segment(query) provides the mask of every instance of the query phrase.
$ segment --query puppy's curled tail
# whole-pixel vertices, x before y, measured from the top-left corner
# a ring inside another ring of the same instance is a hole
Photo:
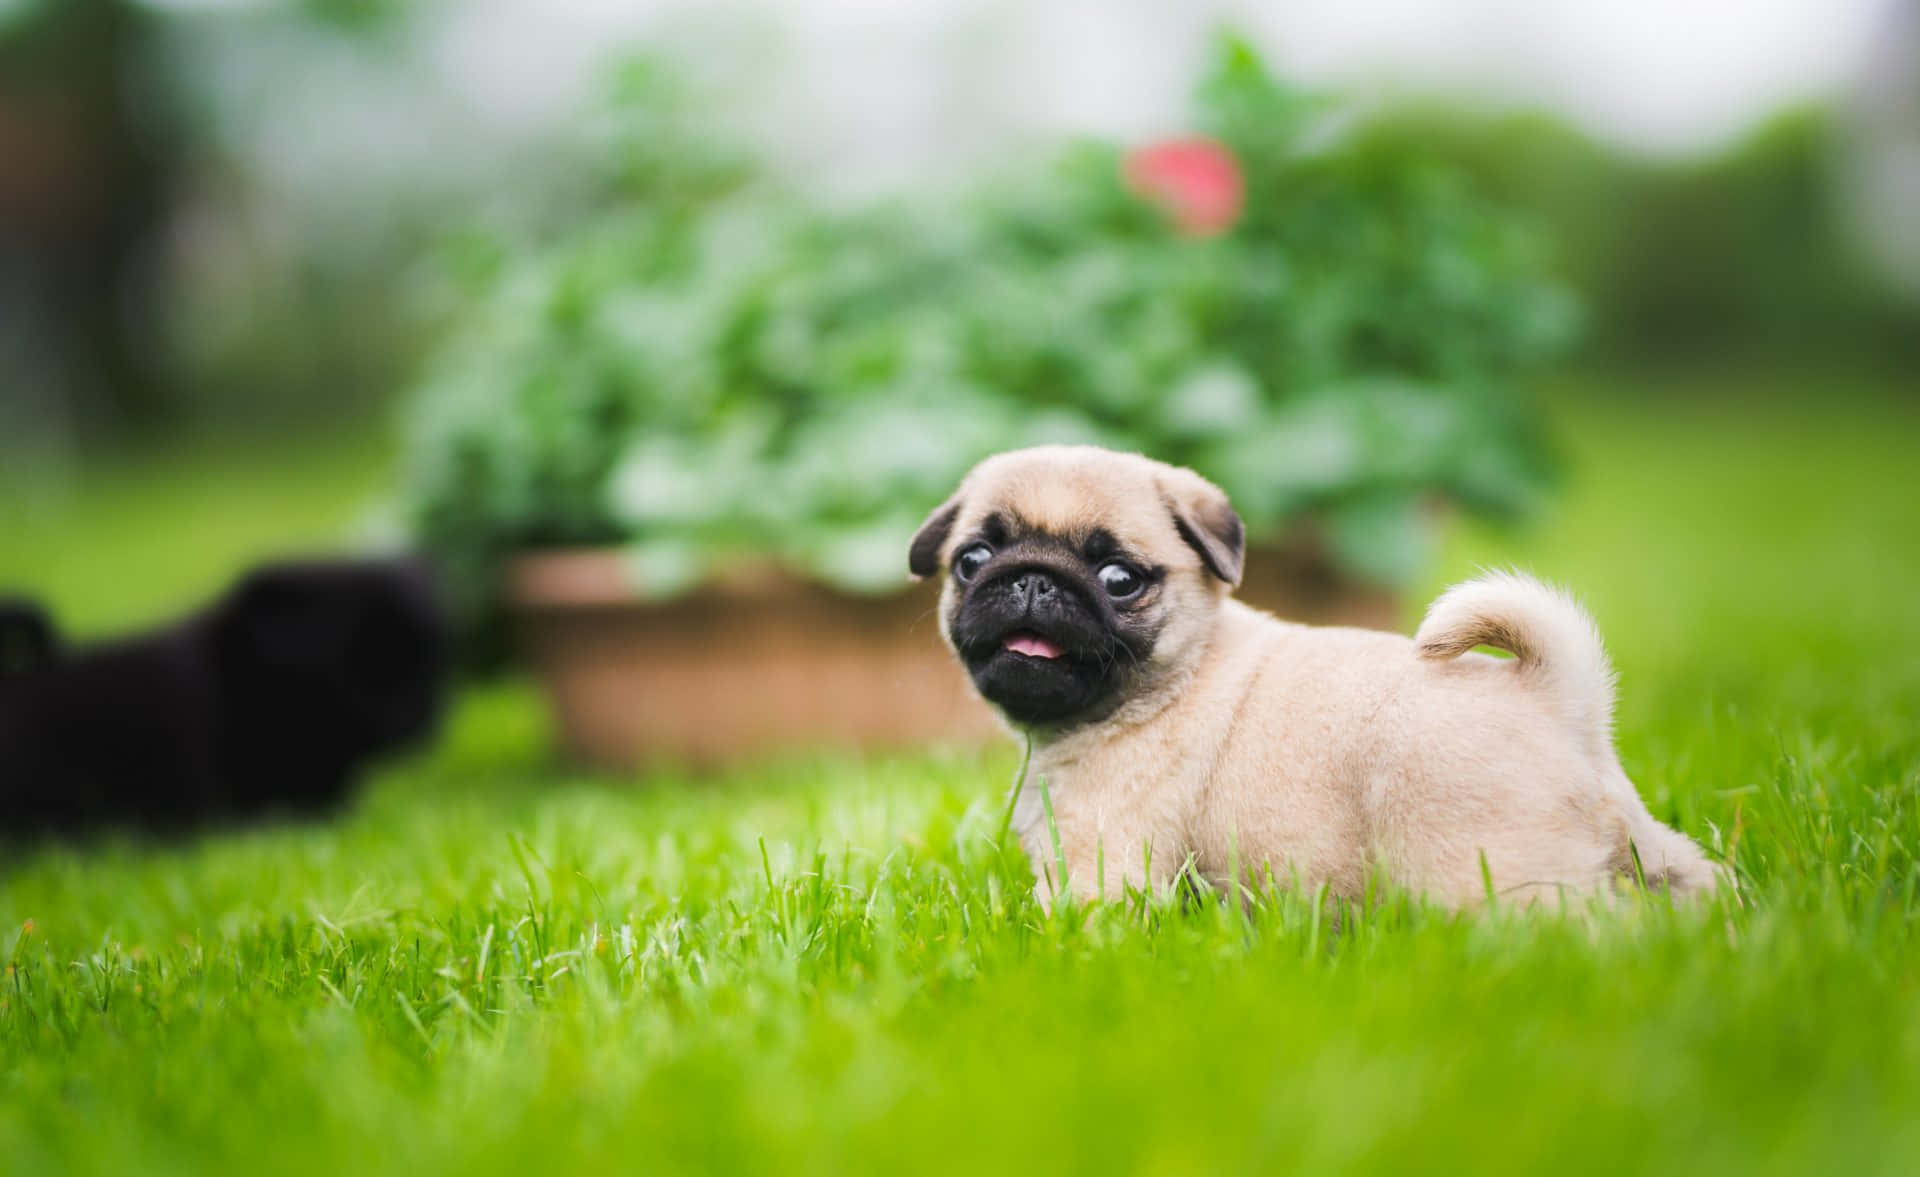
[[[1593,620],[1569,595],[1519,572],[1490,572],[1452,587],[1433,603],[1414,638],[1420,657],[1436,661],[1453,659],[1483,644],[1513,653],[1517,670],[1549,697],[1575,734],[1598,757],[1610,756],[1614,699],[1614,673]]]

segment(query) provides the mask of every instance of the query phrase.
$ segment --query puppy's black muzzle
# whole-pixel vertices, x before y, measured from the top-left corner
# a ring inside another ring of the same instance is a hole
[[[1061,589],[1049,573],[1039,570],[1019,571],[1009,582],[1006,588],[1010,606],[1024,613],[1033,613],[1044,607],[1052,607]]]
[[[990,569],[971,586],[951,626],[955,644],[980,693],[1018,723],[1059,723],[1081,715],[1106,693],[1113,664],[1112,633],[1086,589],[1072,575],[1035,560],[1010,560],[1004,569]],[[1038,635],[1061,650],[1057,657],[1034,657],[1009,648],[1009,640],[1021,635]]]
[[[1016,565],[976,582],[969,592],[955,631],[964,657],[973,663],[996,654],[1007,636],[1024,631],[1036,632],[1058,643],[1075,657],[1094,657],[1105,645],[1108,630],[1086,593],[1073,584],[1069,576],[1040,564],[1028,562]]]

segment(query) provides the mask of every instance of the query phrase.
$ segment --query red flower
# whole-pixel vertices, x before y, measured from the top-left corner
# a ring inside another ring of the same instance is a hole
[[[1226,146],[1209,139],[1195,138],[1162,142],[1135,150],[1125,159],[1124,176],[1131,189],[1166,208],[1181,233],[1202,237],[1219,235],[1230,229],[1240,216],[1244,199],[1244,181],[1237,159]]]

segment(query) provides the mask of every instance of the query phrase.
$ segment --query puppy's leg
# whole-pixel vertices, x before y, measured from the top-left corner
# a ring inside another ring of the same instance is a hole
[[[1632,844],[1629,853],[1638,856],[1638,864],[1629,864],[1622,873],[1630,877],[1642,876],[1649,887],[1665,887],[1678,896],[1705,894],[1724,886],[1730,888],[1736,885],[1732,871],[1712,860],[1694,840],[1654,818],[1625,774],[1616,764],[1613,773],[1615,790],[1631,807],[1630,823]]]
[[[1618,815],[1580,814],[1570,807],[1557,815],[1533,810],[1510,796],[1491,803],[1481,820],[1463,820],[1464,813],[1443,814],[1438,820],[1388,832],[1380,847],[1391,881],[1451,907],[1474,907],[1488,901],[1523,905],[1572,901],[1609,888],[1621,880],[1620,862],[1631,860],[1626,822]]]
[[[1414,802],[1402,819],[1381,824],[1382,846],[1398,882],[1455,906],[1475,906],[1492,896],[1504,904],[1556,903],[1607,894],[1640,881],[1682,897],[1712,890],[1723,881],[1721,872],[1691,840],[1652,818],[1617,767],[1595,768],[1572,756],[1555,758],[1550,747],[1537,747],[1521,758],[1530,767],[1524,775],[1485,774],[1466,789],[1409,772],[1396,787],[1400,796]]]
[[[1051,826],[1044,819],[1022,830],[1022,843],[1034,868],[1036,900],[1049,912],[1056,895],[1069,892],[1076,900],[1123,899],[1129,891],[1156,891],[1172,883],[1182,864],[1168,847],[1170,839],[1156,834],[1150,823],[1136,820],[1092,820],[1090,815],[1060,815]]]

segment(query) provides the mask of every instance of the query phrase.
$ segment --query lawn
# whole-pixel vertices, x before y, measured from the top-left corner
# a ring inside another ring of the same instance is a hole
[[[1445,915],[1398,899],[1332,916],[1293,896],[1254,906],[1129,904],[1042,916],[1025,896],[1025,865],[996,834],[1011,754],[789,760],[709,781],[586,779],[546,767],[540,712],[522,686],[469,693],[441,749],[382,773],[350,815],[333,825],[230,833],[187,846],[54,849],[0,865],[0,1163],[5,1172],[509,1173],[606,1171],[1222,1173],[1305,1169],[1771,1173],[1920,1171],[1920,481],[1920,407],[1847,384],[1758,399],[1586,383],[1564,394],[1559,415],[1574,474],[1552,516],[1522,534],[1455,526],[1422,594],[1481,564],[1515,562],[1578,587],[1608,634],[1622,672],[1621,753],[1654,810],[1734,861],[1746,903],[1681,911],[1652,900],[1609,913]],[[138,561],[182,561],[152,593],[209,582],[263,536],[261,503],[208,478],[148,491],[132,479],[71,496],[0,561],[15,579],[38,570],[27,546],[62,556],[41,583],[73,587],[88,626],[146,614]],[[360,486],[358,451],[313,461],[316,484]],[[353,516],[316,490],[300,527]]]

